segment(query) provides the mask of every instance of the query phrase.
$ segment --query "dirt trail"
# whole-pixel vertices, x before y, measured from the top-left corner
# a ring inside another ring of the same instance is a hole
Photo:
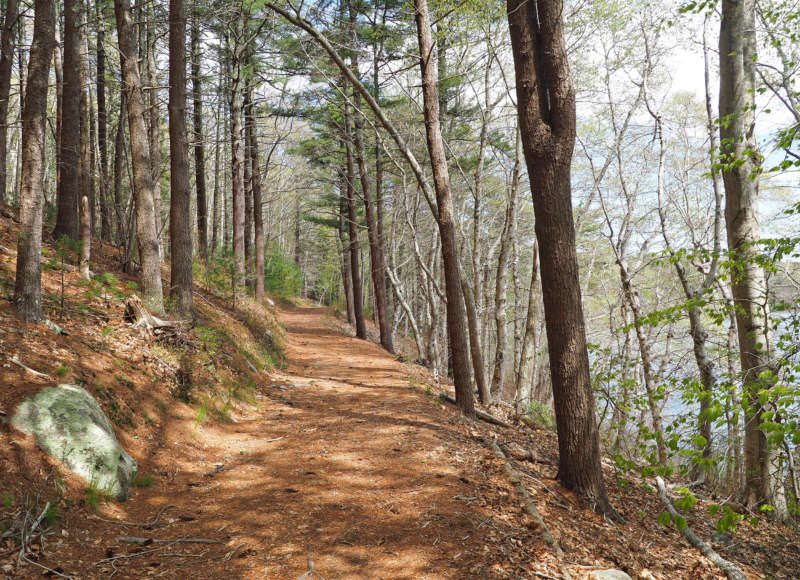
[[[301,308],[280,312],[288,333],[288,368],[273,377],[275,384],[258,388],[260,405],[230,423],[206,423],[197,428],[191,421],[172,421],[163,438],[165,442],[144,467],[169,476],[170,482],[135,491],[132,499],[104,517],[147,522],[163,506],[170,505],[152,531],[115,526],[101,520],[91,520],[98,529],[88,533],[97,550],[107,552],[82,555],[90,562],[125,553],[125,549],[107,550],[115,534],[162,538],[197,537],[221,540],[224,545],[177,545],[173,556],[165,557],[164,550],[150,556],[115,561],[123,578],[151,574],[164,577],[251,578],[297,578],[308,569],[308,557],[313,559],[317,571],[327,580],[345,578],[461,578],[482,575],[474,567],[487,518],[475,503],[474,474],[463,472],[464,420],[418,389],[410,388],[410,365],[403,364],[372,343],[344,336],[322,308]],[[106,576],[112,568],[108,562],[91,570]]]

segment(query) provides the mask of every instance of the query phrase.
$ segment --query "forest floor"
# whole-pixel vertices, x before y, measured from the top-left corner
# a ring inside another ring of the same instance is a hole
[[[197,286],[197,350],[210,356],[194,370],[195,402],[184,405],[169,394],[179,355],[131,332],[122,319],[123,301],[87,293],[76,272],[66,272],[67,305],[56,322],[71,334],[58,336],[42,325],[22,325],[8,301],[0,301],[0,420],[24,397],[53,382],[78,382],[91,387],[117,427],[119,439],[139,462],[140,479],[128,502],[100,501],[36,449],[34,441],[5,425],[0,431],[0,522],[19,516],[32,502],[55,493],[59,510],[46,537],[32,541],[27,558],[36,563],[19,562],[12,537],[0,543],[0,572],[11,578],[56,577],[40,565],[72,578],[176,578],[297,579],[314,568],[311,579],[587,578],[593,570],[616,568],[643,579],[721,578],[723,574],[683,540],[674,525],[666,527],[656,521],[663,509],[649,481],[604,465],[611,500],[627,523],[609,522],[556,482],[556,433],[521,425],[510,429],[467,420],[437,396],[440,386],[426,369],[401,361],[372,343],[350,337],[349,327],[327,309],[300,302],[269,309],[231,303]],[[714,547],[754,578],[800,578],[800,536],[796,529],[763,521],[756,526],[745,520],[727,545]],[[511,460],[543,518],[565,553],[558,558],[544,540],[536,523],[522,510],[522,501],[488,442],[526,450],[531,460]],[[254,323],[254,316],[276,316],[286,331],[280,338],[285,358],[279,370],[252,364],[263,329]],[[13,227],[0,228],[0,283],[6,296],[13,278]],[[714,524],[703,499],[686,514],[690,526],[709,542]],[[247,394],[218,406],[210,380],[251,385]],[[45,288],[52,303],[60,290],[61,271],[45,271]],[[36,377],[9,361],[14,357],[55,378]],[[113,260],[100,254],[96,269],[114,269]],[[213,329],[226,329],[226,341],[211,340]],[[144,545],[125,542],[125,537],[144,538]],[[216,367],[212,374],[198,367]]]

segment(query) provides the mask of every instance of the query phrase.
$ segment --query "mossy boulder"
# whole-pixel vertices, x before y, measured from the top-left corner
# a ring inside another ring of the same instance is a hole
[[[112,426],[99,404],[86,390],[76,385],[63,384],[56,387],[45,388],[33,397],[27,399],[18,406],[12,418],[12,425],[21,431],[35,436],[40,447],[51,456],[64,464],[67,468],[86,479],[89,485],[122,501],[129,499],[131,483],[137,472],[137,462],[124,450],[117,440]]]

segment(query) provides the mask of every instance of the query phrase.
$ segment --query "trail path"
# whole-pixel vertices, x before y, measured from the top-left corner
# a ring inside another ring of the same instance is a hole
[[[410,388],[412,366],[403,364],[374,344],[344,336],[322,308],[298,308],[280,313],[288,334],[288,367],[274,378],[276,383],[259,389],[262,404],[230,424],[207,423],[197,429],[187,422],[175,422],[163,439],[165,446],[152,457],[152,468],[170,476],[170,484],[136,491],[130,510],[119,514],[120,519],[147,522],[165,505],[170,505],[152,531],[116,528],[98,520],[97,535],[132,535],[162,538],[197,537],[222,540],[223,545],[176,545],[175,556],[163,557],[164,550],[150,557],[116,561],[122,576],[137,577],[151,561],[153,575],[224,578],[297,578],[308,570],[308,559],[312,557],[316,571],[328,580],[350,578],[408,579],[486,577],[480,559],[481,536],[505,524],[487,519],[476,497],[475,473],[464,467],[470,465],[468,423],[419,389]]]

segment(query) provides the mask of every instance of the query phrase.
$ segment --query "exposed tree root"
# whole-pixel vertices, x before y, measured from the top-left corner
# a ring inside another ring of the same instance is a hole
[[[539,527],[539,531],[541,535],[547,542],[558,556],[563,556],[563,551],[558,543],[552,535],[528,492],[510,461],[495,440],[487,442],[497,457],[503,460],[505,472],[514,484],[517,492],[521,497],[523,501],[523,506],[526,512],[536,523]]]

